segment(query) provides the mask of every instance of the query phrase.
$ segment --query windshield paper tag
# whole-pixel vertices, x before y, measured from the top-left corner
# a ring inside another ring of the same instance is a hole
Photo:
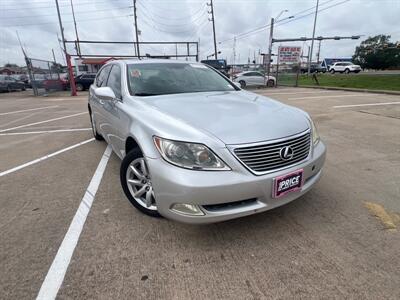
[[[134,68],[131,72],[131,76],[135,78],[137,78],[141,77],[141,72],[139,70],[135,69]]]

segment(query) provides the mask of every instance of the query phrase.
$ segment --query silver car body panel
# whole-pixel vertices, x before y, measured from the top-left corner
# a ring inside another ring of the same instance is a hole
[[[236,147],[251,144],[282,139],[311,129],[309,116],[303,111],[263,96],[246,91],[192,93],[144,97],[130,96],[128,89],[126,65],[137,63],[179,63],[179,61],[157,60],[126,61],[122,60],[108,63],[104,68],[111,65],[118,65],[121,69],[121,99],[110,101],[102,101],[96,98],[94,91],[97,87],[93,83],[89,92],[89,104],[94,116],[97,130],[112,147],[117,156],[123,159],[126,154],[125,149],[127,138],[133,138],[142,150],[151,174],[158,211],[165,217],[183,222],[194,223],[207,223],[220,221],[264,211],[287,203],[303,195],[320,178],[326,150],[322,141],[312,147],[307,159],[283,169],[256,176],[238,160],[232,151]],[[229,171],[197,171],[180,168],[170,164],[161,157],[153,142],[153,136],[159,136],[167,139],[206,144],[213,151],[232,169]],[[300,191],[290,193],[279,199],[272,198],[272,186],[274,178],[298,169],[304,169],[305,184]],[[233,208],[208,211],[202,207],[205,216],[193,216],[183,215],[171,210],[173,204],[180,203],[197,204],[201,206],[240,201],[249,199],[256,199],[251,204]]]

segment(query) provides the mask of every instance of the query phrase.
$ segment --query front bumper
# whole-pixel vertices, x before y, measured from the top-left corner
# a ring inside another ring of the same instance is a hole
[[[326,154],[326,148],[321,140],[314,148],[309,158],[304,162],[281,171],[259,176],[254,175],[244,167],[226,150],[228,155],[232,156],[233,161],[225,161],[232,167],[232,171],[198,171],[188,170],[171,165],[160,158],[156,159],[146,158],[152,177],[152,183],[154,188],[157,207],[160,214],[167,218],[182,222],[195,224],[212,223],[249,215],[269,210],[295,200],[307,192],[318,181],[321,176]],[[304,169],[304,184],[301,190],[289,193],[278,199],[272,198],[273,182],[274,178],[294,171],[299,169]],[[185,215],[172,210],[172,206],[178,203],[183,203],[199,205],[204,214],[203,216]],[[236,205],[227,205],[235,202],[240,204]]]

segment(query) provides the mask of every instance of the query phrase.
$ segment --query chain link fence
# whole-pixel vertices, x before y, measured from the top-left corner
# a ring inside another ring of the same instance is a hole
[[[54,92],[67,90],[69,86],[67,73],[64,71],[62,66],[54,61],[43,60],[39,59],[29,58],[27,56],[26,61],[29,78],[29,85],[32,89],[35,96],[45,95]]]

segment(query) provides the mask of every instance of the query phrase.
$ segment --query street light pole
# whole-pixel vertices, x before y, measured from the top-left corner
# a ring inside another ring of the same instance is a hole
[[[315,34],[316,25],[318,9],[319,4],[319,0],[317,0],[316,8],[315,13],[314,22],[312,38],[311,44],[310,55],[308,59],[308,76],[310,75],[311,63],[313,50]]]
[[[75,82],[72,67],[71,63],[70,56],[67,52],[66,45],[66,43],[64,35],[64,30],[62,24],[61,16],[59,8],[58,0],[55,0],[58,17],[61,34],[64,50],[65,55],[68,69],[69,73],[69,77],[71,92],[71,96],[77,96]]]
[[[273,34],[274,20],[274,18],[271,18],[270,30],[269,39],[268,53],[267,70],[266,75],[267,73],[267,77],[264,76],[264,84],[266,83],[268,79],[270,74],[270,70],[272,53]]]
[[[73,19],[75,30],[76,37],[77,41],[77,49],[76,49],[78,54],[80,55],[81,54],[79,40],[78,32],[77,27],[75,15],[74,10],[73,2],[74,1],[70,0],[70,2],[72,13]]]

